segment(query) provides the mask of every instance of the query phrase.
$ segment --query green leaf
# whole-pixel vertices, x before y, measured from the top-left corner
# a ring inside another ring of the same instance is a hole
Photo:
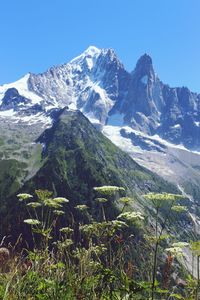
[[[184,298],[179,294],[174,293],[170,295],[170,297],[174,297],[174,298],[183,300]]]
[[[160,241],[165,240],[171,236],[168,234],[163,234],[161,235],[160,235],[159,239]]]
[[[155,292],[161,294],[165,294],[169,292],[169,291],[164,289],[158,288],[157,288]]]
[[[200,241],[195,241],[190,243],[190,247],[193,253],[193,254],[198,255],[200,255]]]

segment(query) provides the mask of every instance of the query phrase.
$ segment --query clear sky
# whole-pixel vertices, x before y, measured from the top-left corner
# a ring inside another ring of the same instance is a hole
[[[200,92],[200,0],[0,0],[0,84],[14,81],[21,77],[28,72],[42,72],[52,66],[67,62],[74,57],[78,55],[90,45],[94,45],[100,48],[106,48],[110,47],[114,49],[128,70],[133,70],[137,60],[142,54],[147,53],[151,55],[153,60],[155,69],[162,81],[172,86],[187,86],[194,91]]]

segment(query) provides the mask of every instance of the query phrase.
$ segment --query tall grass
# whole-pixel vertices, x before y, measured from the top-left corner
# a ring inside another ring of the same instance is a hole
[[[30,228],[31,238],[34,245],[32,249],[27,247],[16,252],[17,244],[10,248],[10,255],[1,259],[1,250],[0,254],[0,299],[15,300],[30,300],[34,299],[51,300],[65,300],[83,299],[90,300],[116,299],[120,300],[133,299],[139,300],[143,299],[194,299],[199,282],[190,276],[185,282],[182,288],[176,285],[170,277],[172,272],[174,260],[183,253],[182,249],[187,245],[183,243],[172,244],[165,254],[162,242],[164,238],[164,226],[159,227],[159,211],[163,202],[176,199],[182,197],[165,194],[150,194],[145,198],[155,202],[156,220],[154,232],[145,227],[145,217],[141,212],[130,209],[133,199],[122,196],[124,189],[119,187],[107,186],[95,188],[96,195],[95,206],[99,210],[94,221],[90,208],[82,204],[78,205],[72,209],[68,199],[61,197],[53,197],[52,193],[48,191],[36,190],[34,197],[28,194],[19,194],[18,198],[25,206],[27,210],[27,217],[24,221]],[[106,208],[111,205],[114,200],[122,210],[112,219]],[[67,217],[67,226],[62,227],[62,219]],[[78,217],[73,216],[74,211]]]

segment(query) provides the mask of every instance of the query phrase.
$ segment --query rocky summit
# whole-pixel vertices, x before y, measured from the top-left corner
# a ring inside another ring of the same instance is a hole
[[[40,74],[29,73],[16,82],[0,86],[0,124],[1,128],[0,145],[0,156],[9,159],[15,159],[21,163],[29,163],[26,173],[27,178],[33,176],[38,168],[38,163],[35,163],[35,155],[38,162],[38,147],[43,145],[35,142],[45,129],[52,126],[61,110],[66,107],[70,110],[79,110],[107,137],[120,148],[125,151],[141,165],[173,182],[192,195],[200,195],[200,171],[200,95],[191,91],[185,87],[179,87],[173,88],[161,81],[155,71],[151,57],[147,54],[141,55],[133,72],[128,72],[118,58],[113,49],[101,49],[91,46],[80,55],[69,62],[60,66],[55,66]],[[12,140],[8,137],[12,136]]]
[[[147,53],[140,57],[133,72],[129,73],[124,67],[118,58],[113,49],[101,49],[91,46],[79,56],[67,63],[57,67],[53,67],[41,74],[29,74],[17,82],[0,87],[0,93],[1,103],[0,108],[1,112],[5,111],[9,111],[11,115],[16,117],[16,111],[27,109],[36,104],[40,105],[44,111],[44,115],[51,109],[67,106],[74,109],[79,109],[93,122],[103,125],[126,126],[152,136],[157,135],[163,139],[177,145],[181,144],[189,149],[200,150],[200,95],[192,92],[187,87],[173,88],[163,83],[155,72],[151,58]],[[5,116],[2,112],[0,116]]]

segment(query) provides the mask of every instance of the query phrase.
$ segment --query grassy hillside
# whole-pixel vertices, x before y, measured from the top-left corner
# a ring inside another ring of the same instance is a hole
[[[65,110],[51,129],[46,130],[39,140],[45,147],[43,154],[44,165],[28,184],[29,188],[32,184],[41,187],[45,187],[58,193],[63,193],[77,199],[77,201],[83,201],[83,199],[90,198],[90,192],[91,188],[98,185],[107,184],[119,185],[127,188],[129,193],[144,192],[149,190],[160,191],[170,191],[175,190],[174,186],[163,180],[151,172],[140,166],[99,132],[95,128],[79,111],[74,112]]]
[[[108,185],[125,186],[128,195],[133,195],[137,200],[138,205],[146,206],[145,203],[139,195],[152,191],[157,192],[163,191],[170,192],[178,192],[174,186],[153,173],[138,165],[137,163],[105,137],[78,111],[70,111],[65,108],[51,128],[46,130],[40,137],[38,141],[43,144],[43,152],[42,159],[40,163],[41,167],[37,173],[32,178],[25,182],[19,191],[28,192],[34,192],[35,189],[46,189],[53,191],[54,195],[65,196],[74,203],[91,205],[94,197],[93,190],[94,186]],[[16,231],[16,224],[15,215],[19,216],[19,210],[15,195],[17,188],[12,191],[13,197],[9,196],[6,201],[7,205],[7,210]],[[3,227],[7,229],[8,225]]]
[[[44,132],[38,140],[43,147],[41,161],[37,161],[40,167],[36,174],[26,181],[20,187],[20,178],[24,178],[22,170],[29,168],[16,161],[2,162],[1,183],[1,189],[4,196],[1,214],[1,235],[9,235],[9,241],[15,241],[20,236],[12,251],[13,257],[0,277],[0,295],[9,299],[67,299],[73,300],[78,299],[162,299],[162,294],[171,299],[196,299],[187,296],[198,291],[198,282],[193,280],[194,286],[183,291],[176,282],[174,278],[186,278],[184,268],[180,268],[180,263],[177,259],[176,251],[183,252],[184,243],[173,244],[177,241],[185,241],[185,234],[181,218],[185,223],[191,223],[186,206],[177,206],[173,209],[174,202],[162,201],[160,206],[160,199],[175,198],[170,196],[155,194],[153,200],[140,196],[151,191],[157,193],[164,192],[177,193],[176,187],[139,165],[100,133],[80,112],[64,109],[52,127]],[[30,207],[17,200],[16,194],[20,192],[33,194],[36,189],[47,189],[53,193],[37,191],[36,197],[30,199]],[[108,187],[106,196],[93,188],[107,185],[124,187],[111,196]],[[64,205],[60,205],[59,199],[52,197],[66,197]],[[172,244],[171,250],[164,250]],[[26,251],[21,251],[22,247],[27,247]],[[179,229],[180,235],[175,234]],[[34,219],[38,217],[39,223]],[[24,223],[25,218],[28,223]]]

